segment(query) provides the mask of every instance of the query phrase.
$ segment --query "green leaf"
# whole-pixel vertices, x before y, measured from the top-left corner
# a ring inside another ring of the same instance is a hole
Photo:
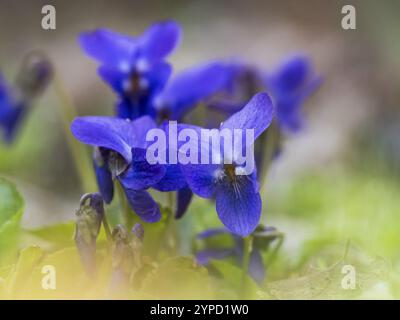
[[[68,222],[46,226],[31,230],[25,230],[27,233],[36,237],[43,241],[49,248],[54,250],[72,246],[74,245],[75,222]]]
[[[168,209],[161,207],[160,210],[161,210],[162,218],[157,223],[153,223],[139,222],[143,225],[145,232],[143,243],[143,254],[146,255],[152,256],[157,254],[159,249],[165,245],[164,240],[164,236],[166,231],[168,220]]]
[[[68,222],[51,225],[44,226],[36,229],[24,230],[27,234],[33,236],[37,242],[39,241],[40,246],[52,251],[75,246],[74,233],[75,235],[76,221],[70,221]],[[97,244],[99,248],[105,243],[106,239],[106,235],[103,227],[102,226],[99,235],[97,239]]]
[[[34,268],[43,256],[43,252],[38,246],[32,246],[21,250],[18,260],[7,278],[7,282],[6,287],[7,293],[10,298],[14,298],[18,297],[19,293],[24,291],[26,287],[26,283],[30,277]]]
[[[218,283],[217,290],[221,290],[219,294],[225,294],[226,292],[235,291],[239,293],[242,288],[242,284],[243,274],[242,269],[226,261],[216,260],[211,260],[211,266],[215,268],[222,276],[225,282],[221,283]],[[246,288],[247,292],[246,295],[246,299],[258,299],[264,294],[258,286],[250,276],[246,276]],[[228,297],[231,298],[240,298],[237,296],[235,297]],[[224,285],[228,286],[225,288],[222,286]]]
[[[20,222],[22,215],[24,206],[24,202],[21,196],[17,190],[14,184],[0,177],[0,265],[4,265],[8,264],[13,260],[15,255],[16,255],[17,249],[18,238],[20,234]]]
[[[26,289],[19,292],[19,298],[25,299],[29,299],[33,297],[36,299],[69,299],[84,298],[86,293],[89,291],[91,282],[90,282],[82,265],[80,259],[77,249],[74,247],[66,248],[47,255],[37,264],[35,266],[26,282]],[[43,287],[43,282],[48,274],[48,266],[54,271],[55,285],[55,290]]]
[[[341,259],[330,266],[326,267],[309,267],[307,271],[301,276],[271,282],[267,284],[267,289],[271,296],[277,299],[298,299],[299,297],[303,299],[351,299],[356,298],[373,288],[376,284],[383,283],[388,277],[390,270],[389,262],[381,257],[370,257],[364,254],[360,251],[352,250],[346,259]],[[354,282],[355,288],[349,290],[343,289],[342,282],[348,273],[342,268],[351,266],[354,270]]]

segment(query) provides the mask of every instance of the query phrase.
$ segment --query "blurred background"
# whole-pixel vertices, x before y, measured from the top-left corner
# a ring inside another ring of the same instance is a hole
[[[0,0],[0,68],[7,79],[12,79],[25,54],[34,49],[41,49],[49,55],[80,115],[113,114],[114,95],[96,74],[96,64],[82,53],[77,43],[77,35],[82,31],[99,27],[107,27],[119,32],[135,35],[140,33],[152,22],[163,19],[176,19],[184,29],[183,42],[170,59],[176,71],[213,58],[241,57],[267,70],[274,70],[285,56],[300,52],[310,56],[318,73],[324,76],[324,84],[305,106],[307,125],[304,131],[286,139],[283,152],[271,169],[263,195],[266,224],[275,226],[286,234],[283,261],[296,261],[297,268],[308,255],[319,258],[332,246],[344,251],[347,239],[370,254],[387,258],[395,270],[400,270],[400,218],[400,138],[400,37],[400,1],[328,1],[304,0],[258,1],[164,1],[113,1],[109,0],[83,1],[22,1]],[[32,227],[72,218],[82,191],[63,132],[60,116],[60,104],[52,85],[35,105],[15,143],[9,147],[0,144],[0,175],[14,181],[26,199],[25,226]],[[341,26],[341,7],[350,3],[357,9],[357,30],[343,30]],[[41,7],[50,3],[56,7],[56,30],[42,30],[41,25]],[[279,277],[291,263],[287,262],[272,271]]]

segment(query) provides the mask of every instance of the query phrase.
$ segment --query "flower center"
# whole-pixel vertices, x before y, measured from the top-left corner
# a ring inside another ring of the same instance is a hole
[[[131,75],[130,82],[130,91],[135,94],[139,92],[141,88],[140,87],[140,77],[138,73],[136,72],[135,72]]]
[[[108,159],[108,167],[112,174],[113,178],[114,178],[120,175],[127,169],[129,165],[128,164],[125,160],[119,153],[112,151],[110,151]]]
[[[235,172],[235,165],[233,164],[224,164],[224,171],[226,175],[230,180],[232,182],[236,181],[236,177],[237,179]]]
[[[159,110],[158,114],[158,118],[159,122],[162,122],[166,120],[170,120],[171,116],[171,113],[169,108],[163,108]]]

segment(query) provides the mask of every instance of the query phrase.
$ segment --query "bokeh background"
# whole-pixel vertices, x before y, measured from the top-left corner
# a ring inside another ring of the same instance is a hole
[[[286,138],[283,152],[270,171],[263,194],[266,224],[275,226],[287,235],[279,262],[269,272],[277,278],[286,278],[288,272],[302,272],[304,266],[312,263],[327,264],[344,250],[349,239],[353,247],[372,256],[382,256],[394,272],[400,271],[400,196],[400,88],[400,1],[328,1],[304,0],[258,1],[164,1],[113,1],[109,0],[73,1],[0,0],[0,69],[8,79],[12,79],[25,54],[34,49],[41,49],[49,55],[80,115],[112,114],[114,97],[111,91],[96,75],[96,64],[81,53],[76,36],[82,31],[99,27],[107,27],[123,33],[138,34],[154,21],[169,18],[177,20],[184,28],[183,42],[170,59],[176,71],[213,58],[241,57],[268,70],[273,70],[285,56],[300,52],[310,56],[318,73],[323,75],[324,83],[318,92],[306,103],[307,127],[300,134]],[[26,200],[24,226],[30,228],[72,218],[82,191],[65,138],[60,117],[60,103],[52,85],[35,105],[15,144],[8,146],[0,145],[0,174],[16,183]],[[357,14],[357,30],[343,30],[341,26],[341,7],[346,4],[354,4]],[[45,31],[41,27],[41,7],[46,4],[55,5],[57,14],[57,29]],[[394,275],[388,282],[379,283],[378,291],[382,296],[395,295],[399,281]]]

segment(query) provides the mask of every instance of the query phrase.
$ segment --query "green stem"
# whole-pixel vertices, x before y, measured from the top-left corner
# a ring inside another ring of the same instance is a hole
[[[106,215],[104,215],[103,220],[103,225],[106,235],[107,240],[110,244],[112,240],[112,236],[110,228],[107,220]]]
[[[242,273],[242,277],[241,281],[240,292],[239,292],[242,298],[242,299],[246,299],[247,293],[247,283],[249,266],[250,256],[252,249],[252,245],[253,239],[251,235],[250,236],[243,238],[243,254]]]
[[[278,242],[277,243],[273,249],[269,254],[266,260],[265,261],[265,265],[269,268],[276,256],[283,243],[284,239],[284,234],[279,232],[277,235]]]
[[[77,115],[75,107],[66,91],[64,86],[60,78],[56,72],[54,81],[55,87],[55,91],[60,102],[60,109],[59,107],[65,137],[72,155],[77,172],[84,192],[93,192],[96,188],[93,172],[90,159],[83,145],[82,145],[76,140],[75,140],[70,131],[70,125],[72,121]]]
[[[176,193],[172,192],[168,192],[168,202],[169,208],[171,212],[172,215],[174,212],[174,194]]]
[[[154,257],[157,258],[159,257],[163,249],[165,249],[173,251],[176,249],[175,228],[174,213],[168,208],[166,209],[167,215],[165,225],[158,239],[158,243],[157,248],[154,254]],[[170,196],[169,199],[170,201]]]
[[[123,189],[120,183],[117,181],[115,185],[116,185],[116,187],[122,212],[123,214],[123,221],[125,226],[127,230],[131,229],[134,223],[133,219],[134,217],[133,213],[128,203]]]

